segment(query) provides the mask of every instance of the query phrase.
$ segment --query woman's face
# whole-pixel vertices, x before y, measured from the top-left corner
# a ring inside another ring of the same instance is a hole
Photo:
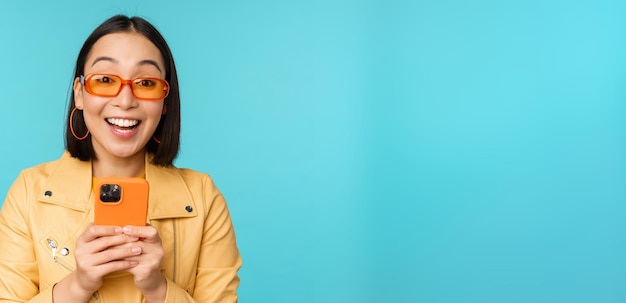
[[[85,123],[91,134],[93,147],[98,159],[118,159],[129,158],[144,152],[146,144],[152,137],[158,125],[164,109],[163,100],[151,101],[138,99],[133,96],[130,85],[123,85],[119,94],[114,97],[105,97],[89,94],[78,78],[74,82],[74,92],[76,108],[83,111]],[[84,68],[84,77],[93,74],[112,74],[128,80],[139,78],[165,78],[165,66],[160,52],[157,47],[145,37],[137,33],[122,32],[105,35],[94,44],[87,58]]]

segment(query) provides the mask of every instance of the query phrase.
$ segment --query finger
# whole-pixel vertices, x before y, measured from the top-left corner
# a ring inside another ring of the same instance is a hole
[[[84,242],[88,242],[97,238],[105,236],[110,236],[122,234],[123,230],[120,226],[114,226],[94,225],[93,223],[89,223],[85,231],[76,239]]]
[[[115,260],[103,264],[98,266],[98,270],[105,274],[106,274],[117,271],[124,270],[129,270],[133,268],[138,266],[138,262],[134,260]]]
[[[123,229],[123,233],[127,235],[137,237],[152,242],[160,242],[160,238],[157,231],[154,227],[150,226],[124,226]]]
[[[131,257],[141,255],[142,251],[142,248],[135,246],[130,247],[120,248],[114,248],[108,249],[98,253],[92,255],[90,260],[94,266],[99,266],[108,263],[116,261],[125,260]],[[137,261],[135,260],[126,260],[129,261]]]
[[[141,256],[149,255],[154,256],[160,259],[164,256],[164,250],[161,242],[150,242],[146,240],[142,241],[139,241],[131,243],[127,245],[131,245],[133,247],[137,247],[141,248],[142,252]],[[130,247],[130,246],[126,246],[127,244],[125,244],[121,246],[118,247]]]
[[[162,263],[163,254],[158,251],[148,252],[142,249],[142,254],[125,258],[124,260],[131,261],[137,261],[138,265],[132,269],[133,273],[144,272],[148,272],[155,271],[160,272]]]
[[[105,236],[97,238],[88,242],[81,242],[77,241],[76,250],[76,255],[89,255],[97,253],[113,247],[115,247],[129,243],[136,243],[138,240],[138,238],[122,234],[118,235],[110,236]]]
[[[163,254],[158,251],[148,252],[144,249],[141,250],[142,253],[138,255],[130,256],[123,259],[126,260],[131,260],[136,261],[140,264],[149,266],[154,265],[155,267],[161,264],[162,260]]]
[[[139,241],[139,238],[133,237],[133,238],[138,240],[134,241],[128,241],[124,243],[114,246],[108,247],[111,248],[128,248],[134,246],[140,245],[143,242]],[[130,237],[132,236],[128,236],[126,237]]]

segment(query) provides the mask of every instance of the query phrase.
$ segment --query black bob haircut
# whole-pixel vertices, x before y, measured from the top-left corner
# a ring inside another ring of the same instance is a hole
[[[116,15],[105,21],[93,31],[84,43],[77,58],[72,87],[76,78],[84,74],[84,70],[87,58],[94,44],[102,37],[108,34],[124,32],[138,33],[144,36],[158,48],[164,61],[166,75],[165,79],[169,84],[170,90],[168,95],[163,102],[167,113],[163,114],[153,136],[161,142],[157,144],[156,140],[149,140],[146,146],[147,152],[153,155],[151,162],[156,165],[165,166],[171,166],[178,153],[180,141],[180,98],[178,80],[174,60],[167,42],[154,26],[144,19],[139,17],[129,17],[122,15]],[[85,140],[79,140],[74,137],[69,123],[72,123],[75,133],[80,137],[88,131],[84,121],[83,112],[78,109],[73,116],[73,121],[70,121],[71,113],[75,106],[75,98],[73,88],[71,90],[66,120],[68,122],[65,133],[65,147],[73,157],[86,161],[96,158],[90,134]]]

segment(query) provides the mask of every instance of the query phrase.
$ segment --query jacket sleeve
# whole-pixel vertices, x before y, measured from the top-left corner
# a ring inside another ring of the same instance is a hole
[[[28,212],[30,208],[29,194],[24,176],[20,174],[9,190],[0,213],[0,302],[52,302],[52,288],[44,290],[40,293],[39,286],[39,274],[34,249],[34,245],[28,224],[29,220]]]
[[[237,273],[242,264],[242,260],[237,246],[234,229],[226,203],[222,195],[210,178],[207,175],[204,186],[205,220],[203,226],[203,236],[199,256],[195,286],[193,291],[189,292],[185,290],[168,280],[167,303],[184,302],[233,303],[238,301],[237,290],[240,280]]]

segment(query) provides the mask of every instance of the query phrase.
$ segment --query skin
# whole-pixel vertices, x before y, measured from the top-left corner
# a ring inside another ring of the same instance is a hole
[[[165,302],[167,283],[161,272],[161,264],[164,252],[158,232],[151,226],[99,226],[90,224],[82,234],[77,238],[75,256],[77,269],[55,285],[53,292],[54,302],[85,302],[103,285],[103,277],[112,272],[123,270],[133,274],[135,285],[142,293],[148,303]],[[153,101],[139,100],[134,97],[129,85],[125,85],[117,97],[101,97],[88,94],[77,77],[74,84],[75,106],[83,112],[86,124],[91,133],[92,141],[97,160],[92,161],[92,172],[95,177],[137,177],[145,172],[145,146],[152,136],[157,127],[164,109],[162,101]],[[124,79],[134,79],[140,77],[165,78],[165,67],[160,52],[146,37],[136,33],[114,33],[103,36],[95,43],[86,61],[85,74],[102,73],[118,75]],[[141,121],[132,135],[123,135],[107,122],[106,118],[131,119]]]
[[[74,83],[75,104],[78,109],[83,111],[85,122],[92,135],[92,141],[97,160],[93,160],[93,173],[95,177],[114,176],[126,176],[136,177],[144,172],[144,152],[146,144],[152,137],[157,127],[164,109],[162,101],[149,101],[135,99],[129,85],[125,85],[119,95],[115,97],[102,97],[91,95],[84,90],[79,78]],[[118,75],[124,79],[134,79],[138,77],[148,77],[165,78],[165,67],[158,49],[148,39],[137,33],[114,33],[102,37],[94,45],[87,59],[85,67],[85,75],[96,73],[106,73]],[[140,120],[141,124],[137,127],[138,133],[131,138],[121,138],[114,133],[105,118],[123,118]]]

